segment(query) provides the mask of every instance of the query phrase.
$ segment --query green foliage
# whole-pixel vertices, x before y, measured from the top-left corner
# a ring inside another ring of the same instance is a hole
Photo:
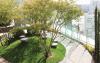
[[[59,22],[59,19],[63,20],[61,22],[63,23],[61,25],[65,24],[65,26],[67,22],[73,20],[73,19],[77,19],[81,14],[82,16],[82,13],[80,9],[79,10],[79,6],[78,8],[74,3],[73,1],[72,3],[72,0],[68,2],[69,1],[64,2],[66,1],[60,1],[62,0],[55,2],[54,3],[57,13],[55,14],[58,16],[56,16]]]
[[[22,27],[18,28],[20,27],[16,28],[15,28],[9,31],[9,34],[11,34],[15,37],[13,38],[17,38],[15,39],[20,38],[18,37],[22,35],[25,34],[23,30],[25,28],[20,28]]]
[[[0,7],[1,11],[0,15],[4,18],[0,17],[1,21],[0,19],[1,24],[3,23],[3,25],[6,23],[7,23],[13,19],[14,19],[19,22],[20,20],[21,22],[20,21],[21,25],[23,21],[24,24],[26,20],[30,22],[30,24],[34,24],[31,26],[33,27],[27,28],[28,30],[36,33],[36,34],[40,34],[43,31],[47,31],[48,29],[48,31],[57,33],[58,32],[60,28],[54,27],[56,28],[52,27],[55,24],[60,22],[60,26],[64,25],[68,21],[72,21],[70,20],[77,19],[80,15],[81,11],[80,10],[74,3],[70,3],[67,1],[65,2],[61,0],[56,1],[50,0],[32,0],[30,3],[26,2],[21,6],[19,7],[14,7],[14,4],[10,1],[14,2],[12,0],[8,0],[11,2],[9,3],[9,2],[2,0],[0,0],[0,1],[4,1],[6,5],[0,3],[0,6],[4,6],[2,7]],[[13,48],[8,52],[4,53],[6,54],[1,56],[3,56],[9,60],[10,61],[14,63],[36,63],[37,60],[36,59],[41,57],[38,56],[39,55],[41,56],[41,53],[35,53],[35,51],[39,51],[38,50],[34,48],[38,48],[39,45],[34,42],[37,42],[37,40],[40,44],[42,41],[39,42],[40,39],[36,40],[35,40],[36,38],[31,39],[33,40],[28,40],[30,41],[26,44],[21,44]],[[10,33],[13,34],[14,37],[17,38],[21,35],[25,33],[23,33],[23,28],[16,28],[12,30],[11,29]],[[51,63],[54,61],[53,59],[57,60],[55,61],[56,63],[60,60],[56,59],[59,58],[60,58],[61,61],[61,59],[64,55],[60,56],[62,57],[55,55],[58,53],[60,55],[61,53],[59,52],[62,51],[62,49],[58,48],[55,52],[56,54],[53,53],[57,58],[56,58],[51,59]],[[4,9],[5,12],[4,13],[2,12],[3,10],[1,9]],[[44,46],[42,43],[41,46]],[[6,22],[3,21],[8,21]],[[44,49],[46,48],[41,48]],[[9,4],[8,6],[8,2]],[[12,45],[11,47],[13,47]],[[60,47],[59,45],[58,47]],[[52,51],[54,51],[53,49]],[[61,50],[59,51],[57,50]],[[43,53],[42,55],[44,55]],[[45,45],[46,47],[46,44]],[[34,57],[35,55],[35,58]]]
[[[0,49],[0,56],[4,54],[9,52],[10,51],[14,48],[18,46],[21,42],[22,41],[18,41],[18,40],[14,42],[8,46],[1,46]]]
[[[8,43],[9,39],[6,37],[1,37],[2,41],[1,39],[0,46],[6,46]]]
[[[0,26],[5,26],[9,25],[12,19],[13,19],[14,9],[15,4],[14,0],[0,0],[0,2],[3,2],[1,3],[0,4]]]
[[[47,63],[59,63],[62,59],[63,61],[63,59],[65,55],[66,50],[62,44],[58,44],[57,48],[55,49],[56,48],[51,48],[52,56],[47,59]]]
[[[62,28],[60,27],[64,25],[69,21],[73,21],[71,20],[76,19],[81,15],[81,12],[79,8],[72,2],[70,4],[70,1],[65,1],[67,2],[60,0],[56,1],[50,0],[32,0],[30,3],[26,2],[24,4],[22,8],[23,10],[24,18],[29,18],[30,20],[28,21],[32,22],[35,31],[37,31],[37,33],[41,33],[43,31],[45,34],[45,31],[54,32],[56,32],[53,34],[52,35],[53,40],[56,36],[56,34],[54,34],[60,31],[58,30]],[[47,53],[46,49],[51,49],[49,48],[44,47],[44,48]],[[58,24],[59,22],[59,26],[58,26],[54,24]],[[50,44],[49,47],[51,46]],[[46,44],[45,45],[46,47]]]
[[[38,27],[42,27],[42,31],[44,28],[46,30],[50,28],[51,28],[52,24],[55,24],[56,20],[57,22],[61,22],[60,26],[61,25],[66,24],[67,21],[70,21],[74,19],[77,19],[82,13],[78,7],[71,1],[70,2],[68,1],[64,2],[66,1],[57,0],[59,1],[45,0],[32,0],[31,3],[25,2],[22,8],[23,10],[24,18],[26,18],[31,19],[28,21],[33,22],[34,25],[38,23],[40,26],[36,26]],[[36,28],[36,30],[41,30],[41,28]]]
[[[27,35],[30,36],[34,35],[35,33],[34,27],[32,26],[24,28],[27,29]]]
[[[13,42],[13,43],[6,47],[0,47],[0,56],[4,57],[4,58],[12,63],[37,63],[44,55],[43,48],[42,48],[40,43],[39,45],[39,38],[35,36],[34,37],[30,37],[28,42],[26,43],[24,43],[19,40]],[[51,49],[53,54],[53,57],[48,58],[47,63],[54,62],[52,63],[56,63],[62,60],[64,56],[65,52],[65,49],[63,45],[59,44],[57,48],[55,49]],[[49,39],[46,41],[49,42]]]
[[[12,44],[5,48],[1,51],[0,50],[0,55],[12,63],[29,63],[27,62],[32,63],[36,63],[36,62],[40,57],[41,56],[43,55],[40,53],[39,54],[40,49],[39,49],[37,41],[39,40],[35,37],[32,38],[30,38],[28,42],[29,43],[23,43],[20,41],[19,40],[12,43]]]
[[[27,1],[24,5],[24,9],[23,7],[25,17],[30,18],[30,19],[36,21],[34,22],[43,21],[45,20],[45,22],[48,18],[49,17],[51,16],[52,10],[52,8],[51,10],[49,3],[50,5],[50,0],[41,0],[43,1],[39,0],[32,0],[32,2],[31,3],[27,3]]]

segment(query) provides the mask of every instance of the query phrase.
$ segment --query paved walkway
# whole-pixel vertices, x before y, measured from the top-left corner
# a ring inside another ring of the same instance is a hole
[[[10,63],[8,61],[1,57],[0,58],[0,63]]]
[[[66,51],[65,58],[60,62],[58,63],[93,63],[92,58],[92,57],[89,53],[83,46],[76,42],[71,40],[71,39],[65,37],[59,36],[54,40],[58,40],[60,42],[66,47]]]

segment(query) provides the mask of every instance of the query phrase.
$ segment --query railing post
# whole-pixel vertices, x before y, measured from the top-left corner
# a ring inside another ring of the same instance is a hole
[[[98,10],[96,6],[95,13],[95,50],[94,57],[95,63],[99,63],[99,19],[100,15],[98,14]]]

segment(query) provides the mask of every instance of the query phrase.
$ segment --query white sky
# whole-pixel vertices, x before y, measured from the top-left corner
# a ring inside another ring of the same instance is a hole
[[[92,0],[76,0],[76,3],[79,4],[90,4],[90,1]]]

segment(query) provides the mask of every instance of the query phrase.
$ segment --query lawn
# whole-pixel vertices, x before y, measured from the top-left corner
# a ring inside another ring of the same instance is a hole
[[[44,48],[40,47],[39,40],[39,38],[35,36],[34,37],[30,37],[27,43],[26,41],[25,43],[20,41],[21,40],[18,40],[9,45],[10,46],[4,47],[0,47],[0,56],[4,57],[5,59],[12,63],[38,63],[39,60],[41,60],[39,59],[43,57],[43,49]],[[65,49],[63,45],[59,44],[58,45],[56,49],[52,48],[51,50],[52,54],[52,56],[47,59],[47,63],[57,63],[63,59],[65,54],[66,49]],[[47,41],[49,41],[48,38]]]
[[[47,59],[47,63],[57,63],[62,60],[63,60],[63,59],[65,55],[66,50],[63,45],[59,43],[56,49],[52,48],[51,47],[52,55],[52,56]]]

